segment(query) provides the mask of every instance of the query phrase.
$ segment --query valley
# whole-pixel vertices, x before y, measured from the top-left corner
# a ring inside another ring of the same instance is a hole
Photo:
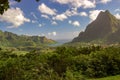
[[[27,0],[0,0],[0,80],[120,80],[120,10],[119,6],[120,2],[119,0],[112,1],[114,0]]]

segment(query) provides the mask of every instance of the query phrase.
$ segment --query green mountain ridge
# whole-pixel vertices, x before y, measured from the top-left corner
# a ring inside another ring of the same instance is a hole
[[[115,43],[119,43],[120,41],[120,36],[119,38],[120,30],[120,20],[116,19],[116,17],[111,14],[107,9],[105,12],[101,11],[96,19],[97,20],[95,20],[87,26],[84,32],[80,32],[79,36],[73,39],[72,42],[93,42],[100,43],[98,42],[106,43],[110,43],[108,44]]]
[[[20,35],[20,36],[16,34],[9,32],[6,31],[4,32],[0,30],[0,46],[14,47],[18,47],[23,46],[21,47],[30,46],[40,46],[50,44],[56,43],[56,41],[49,39],[48,39],[44,36],[41,37],[37,36],[32,36]]]

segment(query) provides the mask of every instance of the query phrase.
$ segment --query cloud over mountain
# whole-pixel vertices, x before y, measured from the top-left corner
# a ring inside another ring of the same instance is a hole
[[[91,10],[93,11],[89,11],[89,18],[92,20],[90,21],[94,21],[97,17],[98,15],[101,11],[105,11],[103,10]]]
[[[114,15],[117,19],[120,19],[120,14],[118,13]]]

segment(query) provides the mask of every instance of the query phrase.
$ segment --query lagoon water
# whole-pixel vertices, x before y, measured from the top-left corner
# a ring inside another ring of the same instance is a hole
[[[55,40],[58,42],[55,44],[51,44],[48,46],[54,47],[64,45],[62,44],[67,43],[71,41],[72,40]]]

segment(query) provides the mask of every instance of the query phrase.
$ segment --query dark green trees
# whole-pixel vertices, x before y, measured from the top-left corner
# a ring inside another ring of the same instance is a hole
[[[13,55],[13,51],[5,50],[4,51],[1,47],[0,54],[0,80],[85,80],[84,76],[88,78],[96,78],[103,77],[120,74],[120,47],[112,47],[102,48],[104,47],[99,48],[94,46],[91,47],[59,47],[55,50],[51,51],[47,53],[37,51],[33,51],[28,53],[25,55],[17,55],[14,53]]]

